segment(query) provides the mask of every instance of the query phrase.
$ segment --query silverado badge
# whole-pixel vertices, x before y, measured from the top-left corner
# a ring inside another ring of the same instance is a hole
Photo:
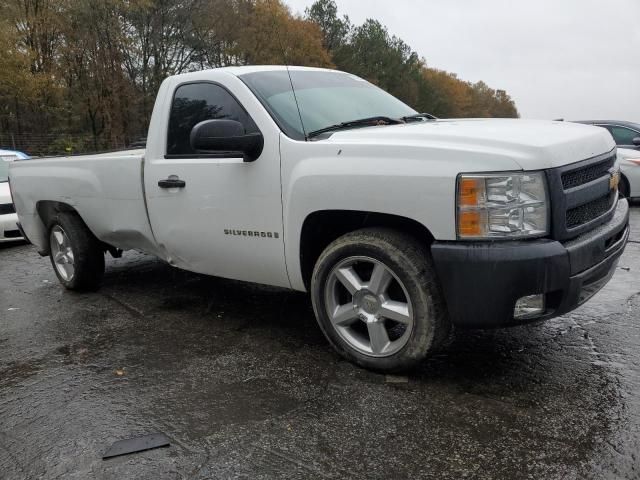
[[[272,238],[276,239],[280,238],[280,234],[278,232],[246,230],[224,229],[224,234],[227,235],[263,238]]]

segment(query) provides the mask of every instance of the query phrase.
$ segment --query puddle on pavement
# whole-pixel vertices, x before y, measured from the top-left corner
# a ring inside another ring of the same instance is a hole
[[[249,423],[275,419],[298,408],[302,402],[288,394],[277,383],[265,378],[229,383],[215,383],[209,379],[198,385],[190,385],[171,383],[164,386],[168,389],[150,404],[148,412],[158,421],[166,420],[171,422],[174,428],[178,429],[180,435],[192,440],[211,435],[227,425],[233,425],[237,428]]]

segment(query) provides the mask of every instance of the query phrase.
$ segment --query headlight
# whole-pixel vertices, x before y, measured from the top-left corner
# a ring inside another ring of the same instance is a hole
[[[549,231],[548,201],[545,176],[542,172],[506,172],[490,174],[466,174],[458,176],[457,195],[457,234],[459,239],[508,239],[547,235]]]

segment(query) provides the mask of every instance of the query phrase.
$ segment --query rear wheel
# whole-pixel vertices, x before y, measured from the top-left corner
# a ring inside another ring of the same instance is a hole
[[[322,330],[338,352],[348,359],[364,367],[382,371],[398,371],[413,367],[419,363],[448,337],[449,324],[428,249],[409,236],[392,230],[382,229],[365,229],[348,234],[334,241],[321,255],[315,267],[312,282],[312,299],[315,312]]]
[[[50,223],[49,234],[50,259],[59,280],[67,289],[82,291],[97,289],[102,281],[105,266],[103,249],[100,243],[87,227],[78,215],[70,212],[62,212]]]

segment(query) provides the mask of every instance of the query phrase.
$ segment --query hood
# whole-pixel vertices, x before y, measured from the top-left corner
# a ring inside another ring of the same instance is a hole
[[[512,159],[524,170],[532,170],[556,167],[573,163],[606,153],[615,148],[615,142],[609,133],[600,127],[559,121],[550,121],[507,119],[466,119],[462,120],[443,120],[396,125],[372,127],[340,131],[333,134],[326,141],[341,144],[351,144],[355,143],[384,146],[411,147],[420,147],[439,150],[457,150],[461,152],[491,154]]]
[[[8,182],[0,182],[0,204],[12,203],[12,201]]]

